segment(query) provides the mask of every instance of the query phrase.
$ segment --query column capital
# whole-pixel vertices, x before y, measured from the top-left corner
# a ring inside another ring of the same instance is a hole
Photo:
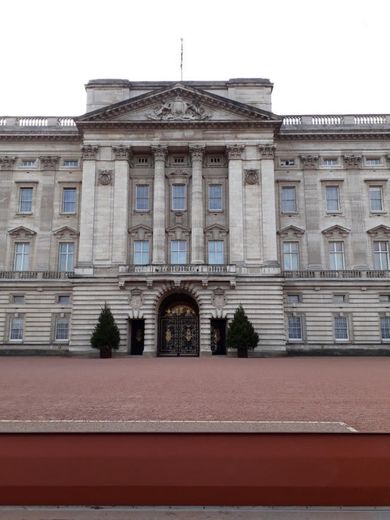
[[[343,159],[345,167],[348,168],[358,168],[361,166],[362,160],[362,156],[360,155],[350,154],[352,155],[343,155]]]
[[[205,145],[190,145],[189,148],[192,160],[197,160],[195,159],[202,160],[204,152],[205,152]]]
[[[3,169],[12,169],[17,159],[17,157],[11,156],[2,156],[4,157],[0,157],[0,168]]]
[[[259,145],[259,150],[261,157],[261,159],[273,159],[275,153],[276,147],[275,145],[267,144],[261,144],[263,145]]]
[[[236,159],[241,159],[242,157],[242,153],[246,146],[238,144],[234,144],[232,145],[227,145],[226,148],[229,160]]]
[[[87,160],[95,160],[98,152],[99,146],[85,145],[81,147],[81,151],[82,159]]]
[[[152,152],[154,156],[155,160],[165,160],[168,150],[168,148],[167,146],[157,145],[152,145],[151,148]]]
[[[310,155],[301,155],[299,156],[301,160],[303,167],[307,169],[313,169],[317,168],[319,160],[319,156],[317,155],[312,155],[308,154]]]
[[[42,167],[42,169],[47,170],[57,169],[55,168],[57,167],[60,157],[58,156],[41,156],[40,159]]]
[[[114,155],[115,160],[128,160],[130,154],[131,148],[126,146],[120,145],[118,146],[113,146],[112,148]]]

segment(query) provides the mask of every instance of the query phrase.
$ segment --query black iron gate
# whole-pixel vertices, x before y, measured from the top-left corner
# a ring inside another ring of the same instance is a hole
[[[159,356],[199,356],[199,322],[197,314],[189,305],[177,304],[168,308],[160,319],[160,336]]]

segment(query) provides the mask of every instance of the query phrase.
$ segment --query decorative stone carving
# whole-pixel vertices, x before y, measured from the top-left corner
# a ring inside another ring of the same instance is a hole
[[[317,155],[312,155],[308,154],[310,155],[301,155],[299,156],[301,160],[303,167],[307,169],[314,169],[318,167],[319,160],[319,156]]]
[[[130,306],[134,309],[139,309],[142,305],[142,294],[143,294],[141,289],[135,288],[130,291]]]
[[[382,224],[368,230],[367,229],[367,233],[373,236],[378,237],[382,237],[386,240],[390,235],[390,227]]]
[[[229,160],[234,160],[241,159],[242,157],[242,153],[245,147],[242,145],[235,144],[233,145],[229,145],[226,147]]]
[[[279,230],[277,233],[281,236],[285,238],[287,237],[291,237],[292,238],[302,236],[305,232],[305,230],[296,226],[292,225],[289,225]]]
[[[58,239],[67,238],[74,238],[78,236],[79,234],[76,230],[68,226],[64,226],[54,231],[53,230],[53,235],[57,237]]]
[[[98,179],[98,183],[102,185],[111,185],[112,183],[113,170],[108,170],[104,169],[106,170],[99,170]]]
[[[166,156],[168,151],[167,146],[157,145],[156,146],[152,146],[151,148],[154,155],[155,161],[158,160],[166,161],[165,160]]]
[[[350,232],[350,230],[349,229],[339,225],[334,225],[322,231],[323,234],[328,237],[338,236],[343,237],[347,236]]]
[[[121,145],[119,146],[113,146],[112,148],[114,155],[115,160],[127,160],[129,157],[130,148]]]
[[[275,154],[276,147],[275,145],[267,144],[265,145],[259,145],[259,149],[260,153],[262,159],[273,159]]]
[[[81,151],[82,157],[85,160],[95,160],[98,152],[99,146],[86,145],[81,147]]]
[[[12,169],[16,161],[16,157],[4,156],[2,157],[0,157],[0,168],[6,170]]]
[[[47,170],[51,170],[56,169],[57,166],[59,161],[59,157],[57,156],[41,156],[40,159],[42,169]]]
[[[190,120],[204,120],[209,119],[210,115],[206,113],[203,107],[201,107],[199,103],[195,102],[184,101],[179,95],[172,101],[166,101],[156,108],[151,112],[147,114],[147,118],[153,120],[161,120],[165,121],[176,120],[183,121]]]
[[[191,155],[192,161],[197,160],[198,160],[202,161],[204,152],[205,150],[205,146],[199,145],[192,145],[194,146],[190,146],[189,149]]]
[[[23,226],[19,226],[17,227],[12,229],[8,231],[8,234],[13,237],[24,238],[31,237],[37,234],[34,230],[27,228]]]
[[[222,310],[225,304],[225,291],[221,288],[216,288],[213,292],[213,303],[217,310]]]
[[[259,171],[255,169],[246,169],[245,171],[244,169],[245,179],[245,183],[249,185],[254,185],[259,183]]]
[[[343,155],[344,164],[346,168],[359,168],[361,165],[362,160],[362,156],[361,155],[357,155],[351,154],[353,155]]]

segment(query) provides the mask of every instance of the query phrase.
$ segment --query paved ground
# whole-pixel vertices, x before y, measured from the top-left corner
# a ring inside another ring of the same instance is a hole
[[[308,431],[302,423],[317,423],[317,431],[327,431],[325,425],[330,423],[346,425],[359,431],[370,432],[390,432],[390,358],[265,358],[260,359],[212,358],[121,358],[108,360],[69,358],[0,358],[0,418],[4,426],[9,421],[73,421],[101,421],[232,421],[263,423],[269,421],[294,421],[296,431]]]

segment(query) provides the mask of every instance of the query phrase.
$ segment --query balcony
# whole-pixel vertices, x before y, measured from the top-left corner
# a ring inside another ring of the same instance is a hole
[[[179,274],[191,274],[195,273],[200,274],[217,274],[236,273],[236,265],[210,265],[204,264],[200,265],[192,264],[162,264],[160,265],[134,265],[130,266],[128,272],[131,273],[136,273],[149,274],[156,273]]]
[[[285,278],[298,279],[379,279],[390,278],[390,270],[299,270],[295,271],[283,271],[281,275]]]
[[[0,279],[3,280],[50,280],[65,279],[72,278],[75,274],[72,272],[46,271],[0,271]]]

